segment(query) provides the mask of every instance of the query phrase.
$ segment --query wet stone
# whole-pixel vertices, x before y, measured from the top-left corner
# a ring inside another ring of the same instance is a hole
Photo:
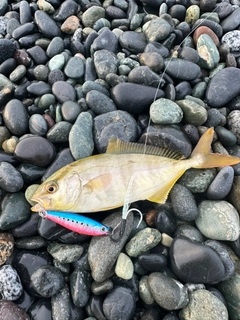
[[[4,190],[8,192],[17,192],[21,190],[24,184],[24,181],[22,176],[20,172],[11,164],[7,162],[1,162],[0,165],[0,187]]]
[[[172,234],[175,230],[177,226],[173,213],[164,208],[160,208],[156,213],[154,219],[154,224],[155,228],[159,230],[161,233]]]
[[[199,126],[206,122],[207,118],[207,110],[199,104],[193,101],[188,99],[183,99],[185,100],[178,100],[177,103],[182,110],[183,112],[183,118],[187,124],[188,123],[191,124],[195,126]]]
[[[189,304],[180,311],[180,315],[181,319],[188,320],[194,320],[201,319],[205,318],[207,313],[209,318],[215,320],[220,319],[225,320],[229,319],[228,315],[228,311],[224,303],[219,300],[214,294],[207,290],[197,290],[189,294]]]
[[[34,15],[35,21],[36,24],[39,29],[39,30],[44,36],[48,38],[53,39],[54,37],[61,36],[61,31],[58,26],[57,24],[48,14],[41,10],[37,10]]]
[[[78,79],[82,77],[84,73],[84,64],[83,60],[79,57],[77,56],[73,56],[75,57],[70,58],[66,64],[65,69],[64,67],[64,72],[66,76],[74,79]]]
[[[150,106],[154,99],[155,95],[156,95],[156,99],[163,98],[165,93],[159,89],[156,94],[156,88],[141,85],[132,83],[122,83],[117,85],[113,88],[111,92],[111,96],[116,105],[118,109],[127,111],[134,114],[138,114],[146,110]],[[136,92],[133,98],[132,92]]]
[[[65,286],[54,296],[51,298],[52,314],[53,319],[64,320],[69,319],[71,318],[70,305],[71,301],[70,300],[70,295],[69,290],[67,286]]]
[[[5,300],[1,300],[0,303],[0,315],[1,319],[21,320],[30,320],[30,318],[28,314],[20,307],[16,304],[14,302]]]
[[[49,141],[53,143],[57,143],[68,142],[69,134],[72,128],[72,124],[66,121],[59,121],[54,126],[53,125],[49,131],[48,131],[46,136]]]
[[[156,100],[152,103],[150,107],[150,117],[154,124],[173,124],[181,122],[183,115],[182,109],[174,102],[168,99],[162,98]]]
[[[154,299],[150,291],[148,284],[148,276],[142,276],[139,282],[139,296],[143,302],[147,305],[152,305],[154,303]]]
[[[161,238],[161,234],[158,230],[151,228],[145,228],[137,233],[126,245],[125,249],[127,254],[132,257],[137,257],[141,254],[153,248],[160,242]]]
[[[34,236],[36,237],[30,237],[16,240],[15,242],[15,246],[20,249],[32,250],[36,250],[47,246],[47,240],[46,240],[39,236]]]
[[[225,68],[222,70],[216,73],[216,74],[211,80],[208,85],[206,93],[206,99],[208,104],[212,107],[218,108],[223,106],[238,95],[240,92],[240,87],[237,85],[239,81],[240,77],[240,70],[236,68],[232,67],[228,67],[230,68]]]
[[[91,274],[85,271],[76,270],[71,274],[70,279],[70,286],[71,294],[73,301],[74,305],[79,308],[84,307],[87,303],[89,299],[91,283]]]
[[[8,230],[17,226],[21,224],[27,220],[30,216],[30,206],[26,199],[25,198],[24,193],[20,192],[15,193],[7,194],[2,201],[1,206],[0,225],[0,229],[3,230]]]
[[[195,221],[196,225],[203,235],[210,239],[229,241],[235,241],[239,236],[239,218],[238,214],[236,210],[229,202],[216,200],[206,200],[201,202],[198,208],[198,215]]]
[[[202,242],[204,242],[204,238],[203,236],[197,228],[193,226],[186,224],[182,224],[178,226],[174,234],[176,236],[174,237],[182,236],[187,238],[193,241]]]
[[[12,235],[13,234],[7,233],[0,233],[0,244],[1,248],[0,257],[0,265],[3,265],[10,256],[12,255],[14,247],[14,239]]]
[[[111,280],[106,280],[102,282],[101,283],[97,282],[94,281],[91,286],[91,291],[92,291],[94,295],[101,295],[105,293],[110,292],[113,288],[113,284]]]
[[[23,289],[20,278],[15,269],[13,269],[11,265],[5,265],[0,268],[0,287],[1,285],[0,293],[3,300],[12,300],[12,301],[16,300],[21,296]]]
[[[103,114],[109,112],[117,110],[116,106],[112,99],[109,98],[109,97],[102,93],[96,90],[92,90],[88,92],[86,96],[86,102],[90,109],[94,111],[97,115],[99,114]]]
[[[91,270],[91,274],[94,280],[98,282],[104,281],[110,277],[110,272],[115,263],[117,258],[126,242],[132,228],[132,224],[133,218],[132,214],[130,214],[127,219],[127,223],[125,232],[121,239],[120,239],[118,243],[113,242],[109,237],[94,237],[91,239],[88,251],[88,258]],[[105,219],[104,219],[102,223],[108,226],[113,227],[117,225],[121,220],[121,215],[119,211],[110,215]],[[101,259],[104,255],[105,259]]]
[[[165,19],[161,18],[157,18],[146,22],[143,26],[143,32],[149,41],[157,41],[159,42],[167,38],[172,30],[172,28],[171,26]]]
[[[0,107],[4,107],[6,104],[12,97],[14,89],[13,83],[6,77],[2,74],[0,74]]]
[[[136,141],[137,137],[137,125],[136,121],[130,114],[125,111],[118,110],[116,111],[108,112],[108,113],[96,116],[93,121],[93,133],[95,144],[99,153],[105,153],[110,138],[114,135],[115,137],[128,142],[132,141]]]
[[[119,61],[115,55],[115,54],[107,50],[103,49],[104,50],[99,50],[95,52],[93,56],[94,60],[94,63],[97,74],[100,79],[105,79],[106,77],[109,73],[113,73],[115,74],[117,73],[117,69],[119,65]]]
[[[56,98],[60,103],[62,103],[66,101],[75,101],[76,97],[76,93],[74,88],[68,83],[63,81],[57,81],[56,83],[55,81],[52,87],[52,92]]]
[[[81,256],[83,252],[84,249],[83,248],[81,245],[67,244],[54,243],[50,243],[47,248],[47,250],[53,257],[53,258],[57,260],[61,263],[71,263],[78,260]]]
[[[152,272],[163,271],[164,269],[167,265],[167,261],[165,256],[160,254],[154,253],[147,253],[143,254],[142,253],[139,257],[138,255],[138,260],[139,264],[147,270],[151,271]]]
[[[26,133],[28,126],[28,115],[25,107],[21,101],[17,99],[13,99],[7,103],[4,109],[3,114],[4,123],[11,133],[15,135],[20,136]]]
[[[222,262],[220,257],[213,249],[208,246],[198,242],[192,241],[184,237],[175,237],[170,248],[170,255],[171,267],[174,272],[178,277],[181,280],[185,282],[200,283],[212,284],[220,282],[225,279],[225,268]],[[194,256],[189,254],[194,251]]]
[[[15,150],[15,157],[20,161],[42,167],[46,166],[51,163],[55,156],[55,147],[46,139],[40,136],[29,136],[31,137],[27,137],[20,140]]]
[[[220,200],[226,197],[229,193],[232,187],[234,176],[234,170],[231,166],[227,166],[227,167],[222,168],[216,176],[215,178],[210,185],[207,191],[207,197],[212,200]]]
[[[178,182],[183,185],[189,189],[194,193],[201,193],[207,191],[208,188],[212,182],[216,175],[216,169],[188,169],[184,174],[179,180]]]
[[[184,221],[192,221],[197,217],[198,213],[198,209],[193,195],[189,189],[184,186],[180,184],[175,184],[172,189],[170,193],[170,199],[172,203],[173,209],[174,212],[177,217],[178,218]]]
[[[104,300],[103,305],[103,311],[108,320],[121,319],[128,320],[132,319],[135,309],[135,298],[133,292],[128,288],[123,287],[119,286],[121,287],[115,287],[107,296]]]
[[[188,294],[187,290],[182,283],[176,280],[171,278],[164,274],[159,272],[155,272],[150,274],[148,278],[148,284],[150,291],[153,296],[154,300],[163,308],[167,310],[175,310],[180,309],[184,307],[188,304]]]
[[[70,150],[75,160],[77,160],[92,155],[94,144],[92,133],[92,128],[93,122],[91,114],[87,112],[82,112],[78,117],[72,127],[69,134],[69,142]]]

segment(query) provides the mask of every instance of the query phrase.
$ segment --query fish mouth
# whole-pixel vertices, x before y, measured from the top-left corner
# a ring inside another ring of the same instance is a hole
[[[37,202],[32,208],[31,206],[31,211],[36,212],[38,212],[44,209],[47,209],[48,208],[51,201],[49,198],[43,199],[42,198],[40,199],[37,197],[33,197],[32,196],[31,201],[36,202]]]
[[[37,204],[32,207],[31,206],[31,211],[36,212],[38,212],[42,210],[43,209],[43,205],[42,207],[38,202]]]

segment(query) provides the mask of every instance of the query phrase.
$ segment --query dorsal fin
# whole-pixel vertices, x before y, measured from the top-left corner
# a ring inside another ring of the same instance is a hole
[[[156,146],[140,144],[141,143],[126,142],[116,138],[117,137],[111,137],[109,141],[106,153],[111,154],[144,154],[160,156],[169,158],[177,160],[184,159],[183,155],[177,152],[170,149],[157,147]]]

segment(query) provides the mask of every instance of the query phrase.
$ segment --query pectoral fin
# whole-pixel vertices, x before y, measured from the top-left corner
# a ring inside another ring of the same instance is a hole
[[[155,202],[161,204],[165,203],[169,194],[169,193],[176,182],[184,173],[187,170],[182,170],[182,171],[178,173],[178,175],[173,178],[175,179],[171,179],[164,187],[161,188],[160,186],[160,190],[155,193],[146,200],[148,200],[152,202]]]
[[[112,175],[108,173],[97,176],[85,184],[84,187],[90,189],[90,192],[94,192],[102,190],[108,187],[111,182],[112,178]]]

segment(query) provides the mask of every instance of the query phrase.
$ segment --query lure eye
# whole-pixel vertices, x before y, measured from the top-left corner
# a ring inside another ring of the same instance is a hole
[[[106,227],[104,225],[102,228],[101,226],[101,231],[104,232],[106,231]]]
[[[50,183],[52,184],[48,184],[46,187],[46,190],[47,192],[52,194],[53,193],[57,191],[57,187],[56,183]]]

